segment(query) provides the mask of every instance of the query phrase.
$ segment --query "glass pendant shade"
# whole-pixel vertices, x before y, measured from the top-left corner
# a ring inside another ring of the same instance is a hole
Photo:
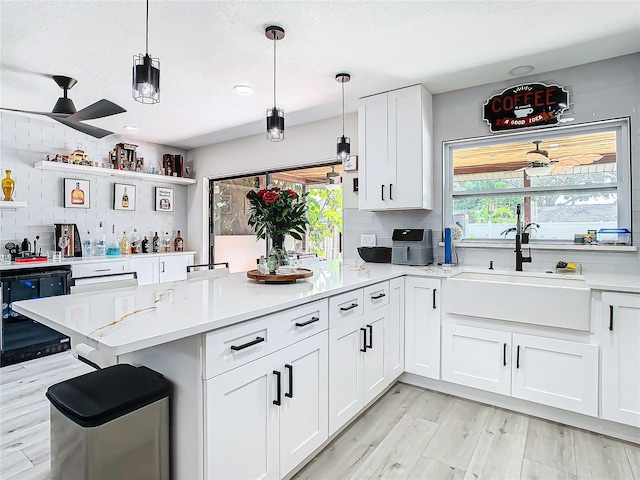
[[[269,141],[275,142],[284,141],[284,111],[276,107],[267,110],[267,114],[266,119],[267,129],[266,134]]]
[[[350,138],[343,136],[338,137],[337,142],[337,157],[339,161],[343,161],[347,159],[350,155]]]
[[[549,175],[551,172],[551,167],[549,166],[533,166],[535,167],[530,167],[525,169],[526,174],[531,177],[544,176]]]
[[[149,104],[159,103],[160,99],[160,67],[159,60],[151,57],[147,54],[144,55],[140,54],[134,56],[133,65],[132,93],[135,100],[142,103]]]

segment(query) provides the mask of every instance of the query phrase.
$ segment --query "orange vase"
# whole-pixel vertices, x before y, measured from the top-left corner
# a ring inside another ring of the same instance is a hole
[[[14,191],[15,185],[15,181],[10,177],[11,173],[11,170],[6,170],[6,177],[2,181],[2,189],[4,196],[4,201],[13,201],[12,196]]]

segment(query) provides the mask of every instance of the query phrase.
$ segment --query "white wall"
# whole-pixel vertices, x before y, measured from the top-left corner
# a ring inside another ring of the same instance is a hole
[[[189,238],[187,227],[187,186],[150,182],[136,179],[48,171],[33,168],[34,164],[45,159],[47,154],[69,154],[77,148],[81,148],[97,162],[107,162],[108,154],[117,143],[126,142],[139,145],[137,152],[145,161],[145,167],[155,165],[158,169],[164,153],[187,154],[184,150],[165,146],[140,142],[113,135],[98,140],[45,117],[31,116],[2,112],[0,116],[1,135],[0,166],[4,178],[4,170],[10,169],[16,184],[13,200],[28,202],[28,207],[14,211],[0,210],[0,251],[8,241],[19,242],[26,237],[33,241],[36,235],[41,236],[38,245],[44,253],[54,245],[53,223],[77,223],[81,236],[89,229],[93,235],[99,222],[103,221],[109,234],[113,224],[120,233],[125,230],[129,233],[136,227],[141,235],[153,235],[153,231],[167,231],[173,235],[180,229],[182,237]],[[91,183],[90,195],[91,205],[89,209],[74,209],[64,208],[63,195],[64,178],[90,179]],[[135,211],[113,211],[113,183],[132,184],[136,186],[137,205]],[[155,186],[166,186],[174,189],[175,209],[173,213],[155,212]]]
[[[188,151],[188,158],[198,181],[197,185],[189,186],[188,199],[189,206],[188,215],[189,231],[188,248],[199,252],[198,262],[206,262],[208,258],[208,233],[206,229],[208,222],[208,179],[221,177],[318,163],[335,159],[337,138],[341,133],[343,117],[339,116],[302,125],[286,128],[284,142],[269,142],[264,133],[195,149]],[[346,115],[345,133],[351,140],[351,154],[357,154],[357,113]],[[353,196],[349,196],[345,187],[344,204],[352,208],[358,204]],[[351,185],[353,174],[344,174],[343,179],[345,184]]]

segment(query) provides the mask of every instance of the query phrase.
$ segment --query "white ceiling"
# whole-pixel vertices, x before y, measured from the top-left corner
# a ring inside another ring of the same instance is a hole
[[[434,94],[514,78],[506,72],[517,65],[532,64],[536,74],[640,51],[640,3],[636,1],[517,1],[346,1],[232,1],[150,0],[149,53],[161,61],[161,103],[142,106],[131,98],[131,67],[133,54],[144,53],[145,1],[0,0],[1,60],[1,107],[49,112],[62,92],[53,81],[40,74],[73,76],[79,83],[69,92],[78,110],[104,97],[124,107],[128,112],[88,123],[137,139],[176,147],[189,148],[263,132],[266,109],[273,106],[273,43],[264,36],[265,27],[274,23],[286,29],[286,37],[277,44],[278,91],[277,106],[284,109],[287,126],[339,115],[341,111],[341,90],[334,78],[337,72],[348,71],[353,77],[345,86],[347,112],[357,111],[357,98],[421,82]],[[253,95],[240,97],[231,88],[238,83],[254,86]],[[124,125],[137,125],[140,130],[133,134],[123,130]]]

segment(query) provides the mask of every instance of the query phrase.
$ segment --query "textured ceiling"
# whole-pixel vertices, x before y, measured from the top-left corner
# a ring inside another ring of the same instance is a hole
[[[508,79],[517,80],[506,72],[517,65],[534,64],[535,74],[640,51],[640,9],[638,1],[380,1],[150,1],[149,53],[161,61],[161,102],[157,105],[141,105],[131,98],[131,67],[133,54],[144,53],[145,2],[136,0],[124,1],[1,1],[0,5],[1,55],[1,107],[50,112],[62,90],[44,75],[68,75],[79,81],[69,94],[79,109],[105,97],[127,109],[127,113],[88,122],[134,139],[187,148],[263,132],[265,111],[273,104],[273,43],[264,37],[264,28],[273,23],[286,29],[286,37],[278,43],[278,107],[283,108],[288,126],[341,114],[341,87],[334,79],[336,73],[347,70],[353,77],[345,86],[347,112],[356,111],[358,97],[422,82],[433,94]],[[253,95],[239,97],[231,88],[238,83],[254,86]],[[124,125],[136,125],[141,129],[136,134],[124,131]]]

